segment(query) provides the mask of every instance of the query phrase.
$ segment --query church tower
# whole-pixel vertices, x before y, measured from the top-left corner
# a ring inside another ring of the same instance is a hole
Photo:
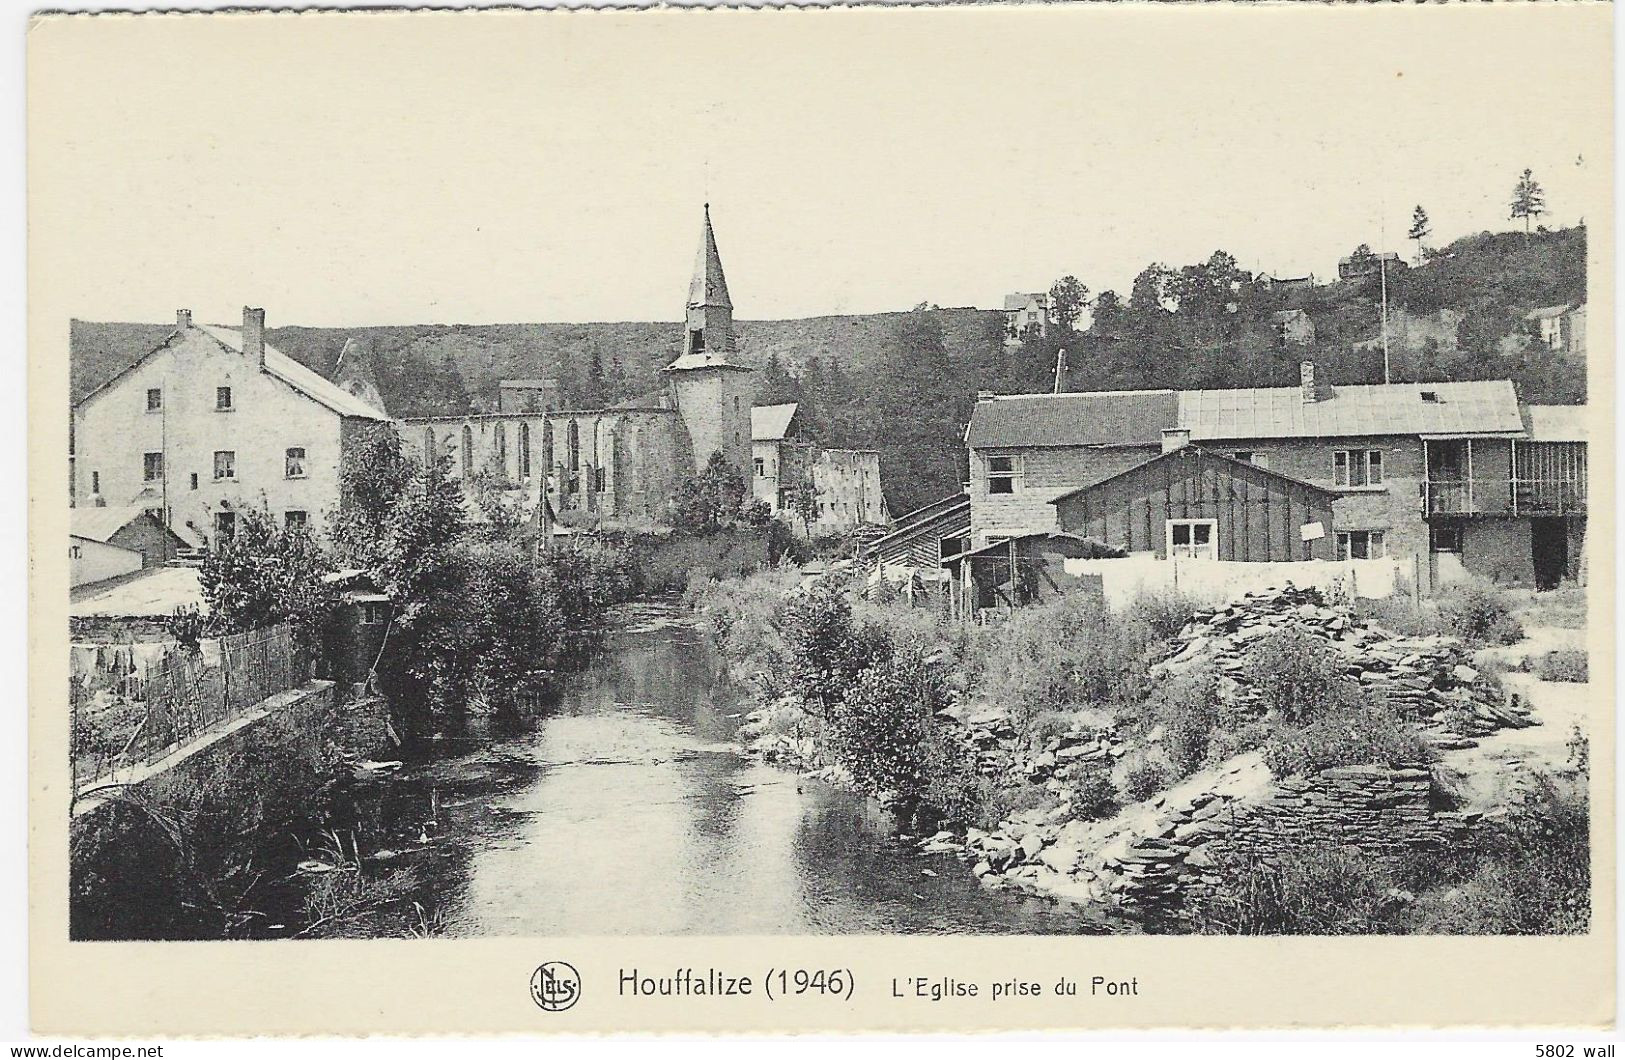
[[[696,474],[704,469],[713,453],[722,453],[750,487],[751,411],[754,395],[751,369],[732,360],[736,351],[733,327],[733,309],[706,203],[701,240],[687,300],[682,354],[665,369],[675,407],[689,437]]]

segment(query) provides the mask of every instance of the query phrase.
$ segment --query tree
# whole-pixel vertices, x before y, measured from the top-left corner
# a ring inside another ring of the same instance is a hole
[[[783,488],[788,510],[802,522],[805,535],[811,537],[810,524],[819,517],[819,492],[810,468],[804,460],[796,459],[786,473],[781,468],[781,481],[789,480]]]
[[[1511,207],[1511,219],[1521,219],[1525,222],[1526,240],[1529,236],[1531,220],[1546,213],[1543,188],[1533,179],[1531,169],[1526,168],[1515,187]]]
[[[462,491],[449,475],[449,459],[442,457],[423,465],[402,453],[398,436],[393,430],[379,430],[364,441],[341,468],[341,495],[346,499],[333,523],[332,535],[335,551],[343,562],[369,571],[395,600],[409,601],[425,571],[436,562],[437,554],[461,536],[465,523]]]
[[[1056,281],[1049,290],[1049,310],[1053,323],[1064,332],[1075,331],[1090,291],[1075,276],[1067,275]]]
[[[1417,246],[1417,254],[1416,259],[1419,264],[1423,261],[1424,242],[1431,234],[1430,221],[1424,208],[1419,204],[1414,207],[1413,215],[1407,238],[1415,242]]]
[[[675,499],[675,523],[678,529],[691,533],[701,533],[732,525],[737,519],[747,494],[744,479],[720,452],[713,452],[704,471],[681,484]]]
[[[335,603],[333,592],[321,577],[331,568],[320,548],[306,531],[280,528],[268,510],[239,510],[235,533],[207,556],[200,572],[201,591],[210,611],[209,624],[213,633],[228,634],[263,628],[286,622],[293,624],[297,636],[310,648],[318,642],[322,622]]]

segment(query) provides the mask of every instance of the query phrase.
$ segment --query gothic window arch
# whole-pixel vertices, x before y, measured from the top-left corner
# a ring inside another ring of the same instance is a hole
[[[531,474],[531,451],[530,428],[529,423],[521,423],[519,435],[519,465],[521,477],[528,479]]]
[[[461,459],[462,477],[466,479],[472,477],[473,465],[473,434],[470,426],[466,424],[462,428],[462,448]]]
[[[580,466],[580,440],[579,421],[572,419],[569,424],[567,430],[568,470],[572,472],[578,471]]]
[[[425,465],[432,464],[437,457],[434,433],[432,426],[424,428],[424,446],[423,450]]]

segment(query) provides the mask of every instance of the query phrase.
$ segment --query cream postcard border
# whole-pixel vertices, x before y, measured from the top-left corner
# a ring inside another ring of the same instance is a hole
[[[1612,1026],[1615,1016],[1614,636],[1613,310],[1612,7],[1564,3],[1499,6],[1142,6],[790,11],[253,13],[167,16],[168,55],[186,54],[196,77],[227,85],[235,56],[265,19],[320,19],[326,33],[361,36],[386,19],[394,32],[427,35],[440,50],[471,44],[492,19],[522,19],[589,32],[666,19],[734,19],[761,33],[794,19],[796,48],[810,53],[886,22],[906,21],[921,47],[897,62],[928,62],[930,33],[949,20],[1025,19],[1035,34],[1063,19],[1255,19],[1276,44],[1316,20],[1340,19],[1400,36],[1422,25],[1447,24],[1454,47],[1468,55],[1476,35],[1513,34],[1544,19],[1575,19],[1595,27],[1589,48],[1563,58],[1596,69],[1596,95],[1549,119],[1581,123],[1601,150],[1589,160],[1590,201],[1590,380],[1592,432],[1591,599],[1594,913],[1592,934],[1574,938],[873,937],[716,937],[189,943],[70,943],[67,938],[67,570],[66,553],[68,321],[75,311],[75,257],[89,249],[76,243],[73,205],[53,195],[53,174],[74,164],[71,146],[53,138],[53,112],[83,90],[73,76],[87,41],[111,47],[133,27],[129,15],[41,16],[28,40],[30,669],[30,1015],[35,1032],[73,1035],[454,1034],[640,1031],[976,1030],[1125,1027]],[[769,963],[794,961],[804,967],[852,968],[859,986],[854,1000],[625,1000],[614,996],[618,969],[715,968],[759,977]],[[913,975],[992,981],[1011,977],[1139,979],[1139,997],[897,1002],[888,997],[890,978]],[[583,1001],[565,1013],[543,1013],[528,999],[529,974],[547,960],[569,960],[583,976]],[[237,37],[229,53],[184,46],[225,21]]]

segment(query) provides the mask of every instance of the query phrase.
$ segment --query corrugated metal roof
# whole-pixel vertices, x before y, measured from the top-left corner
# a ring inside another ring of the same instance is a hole
[[[384,421],[389,419],[383,413],[267,343],[264,361],[265,370],[308,396],[342,415]],[[241,330],[218,325],[194,325],[233,352],[241,353],[243,348]]]
[[[1177,425],[1180,398],[1171,390],[1004,396],[976,403],[967,431],[967,444],[973,448],[1083,446],[1092,445],[1160,445],[1163,430]]]
[[[1178,394],[1178,423],[1191,431],[1191,440],[1394,435],[1470,435],[1521,433],[1523,428],[1514,387],[1509,380],[1337,386],[1323,399],[1306,403],[1299,387],[1183,391]]]
[[[798,403],[791,403],[752,407],[752,441],[775,441],[784,439],[798,407]]]
[[[1524,407],[1527,433],[1531,441],[1544,442],[1588,442],[1587,406],[1528,405]]]

